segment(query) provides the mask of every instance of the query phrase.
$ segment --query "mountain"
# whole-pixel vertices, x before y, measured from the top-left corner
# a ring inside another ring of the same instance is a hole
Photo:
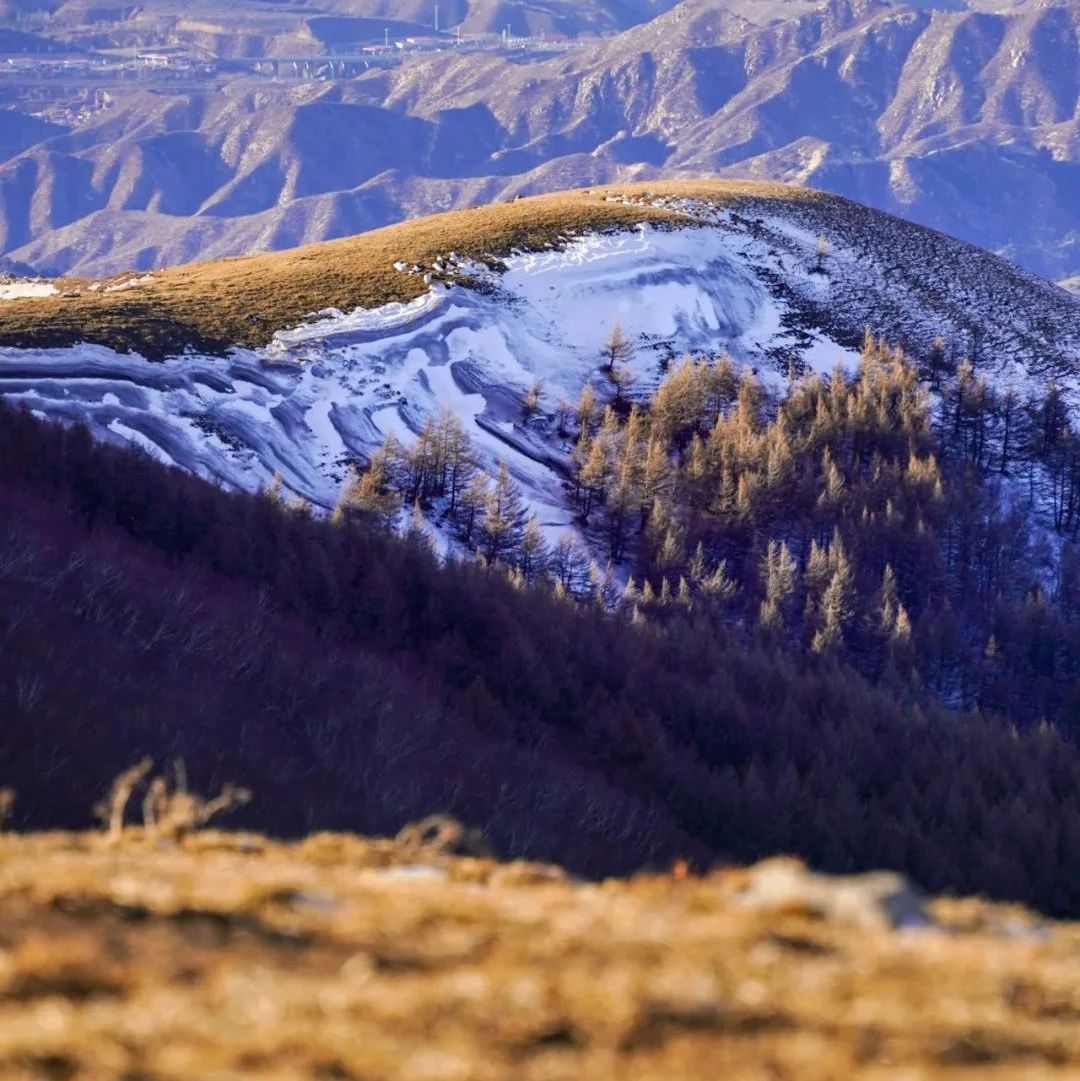
[[[273,249],[344,235],[420,214],[579,185],[706,173],[800,182],[848,196],[995,250],[1044,276],[1064,280],[1078,273],[1080,26],[1076,4],[1041,1],[924,3],[685,0],[675,5],[600,4],[587,6],[444,5],[445,27],[478,37],[466,47],[402,53],[401,60],[333,66],[349,34],[381,38],[379,19],[394,13],[402,32],[431,20],[426,8],[337,3],[325,17],[302,6],[231,11],[229,20],[152,4],[132,23],[95,23],[80,31],[87,9],[64,4],[40,30],[76,44],[131,39],[197,51],[201,73],[130,71],[70,86],[56,79],[45,111],[17,75],[5,77],[5,97],[20,116],[44,114],[63,130],[26,131],[0,167],[0,253],[45,272],[95,274]],[[531,34],[521,47],[503,47],[495,36],[510,24],[512,34]],[[255,59],[297,57],[268,64],[255,73]],[[555,30],[569,41],[540,40]]]
[[[939,338],[946,365],[970,355],[986,379],[1033,394],[1055,378],[1074,401],[1080,360],[1080,299],[967,244],[842,199],[797,187],[723,182],[673,182],[593,189],[451,213],[291,252],[202,264],[102,281],[59,282],[60,295],[0,302],[0,393],[47,415],[81,418],[107,438],[130,437],[168,461],[247,489],[259,489],[280,473],[286,487],[328,509],[335,504],[350,461],[365,461],[388,433],[412,439],[442,404],[463,415],[491,470],[502,459],[553,528],[569,519],[561,488],[570,446],[524,421],[520,404],[534,379],[543,379],[543,415],[597,379],[601,345],[617,321],[633,343],[634,396],[644,399],[674,359],[727,352],[775,385],[802,371],[853,364],[868,326],[927,363]]]
[[[648,623],[542,583],[508,580],[504,566],[438,559],[417,535],[395,538],[364,514],[327,521],[268,494],[232,493],[127,448],[96,443],[82,427],[43,422],[0,401],[0,705],[7,720],[0,756],[1,788],[16,790],[14,825],[22,829],[81,828],[115,777],[144,758],[182,764],[192,792],[214,792],[234,780],[256,795],[231,818],[238,827],[287,836],[354,828],[385,835],[431,813],[453,814],[503,857],[556,861],[570,873],[599,879],[684,860],[701,869],[793,852],[827,872],[894,868],[929,890],[1020,900],[1063,918],[1079,914],[1080,760],[1076,745],[1044,725],[1011,724],[987,700],[981,713],[945,708],[935,694],[958,660],[940,616],[985,589],[984,543],[971,536],[953,589],[925,558],[927,531],[899,530],[900,595],[918,622],[915,588],[938,619],[927,677],[903,678],[904,650],[870,680],[852,669],[856,654],[789,651],[770,631],[748,636],[704,604],[649,606]],[[1014,517],[990,557],[1007,571],[992,581],[1001,638],[991,676],[1040,708],[1047,683],[1067,698],[1080,651],[1077,612],[1025,601],[1026,581],[1008,582],[1025,556]],[[1000,614],[1018,594],[1027,632],[1015,642]],[[1069,636],[1047,642],[1054,620],[1067,610]],[[942,475],[950,492],[964,470],[954,461]],[[165,836],[152,849],[167,862],[176,853]],[[984,533],[1002,528],[980,507]],[[900,483],[891,495],[907,502],[908,485]]]
[[[701,181],[592,189],[454,212],[308,248],[99,280],[4,280],[0,289],[0,711],[12,720],[0,751],[0,777],[19,788],[21,825],[74,828],[124,762],[181,758],[200,788],[235,779],[264,795],[236,821],[281,834],[353,827],[386,832],[433,811],[460,816],[503,855],[556,860],[573,872],[600,877],[684,857],[702,866],[792,851],[825,870],[897,869],[930,890],[977,891],[1075,915],[1080,663],[1080,440],[1074,418],[1080,300],[991,254],[830,194],[769,184]]]

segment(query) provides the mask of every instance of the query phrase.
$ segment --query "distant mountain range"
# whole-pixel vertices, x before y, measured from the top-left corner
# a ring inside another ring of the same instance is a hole
[[[1045,0],[884,3],[879,0],[752,0],[521,5],[454,0],[440,5],[440,25],[469,35],[502,31],[535,35],[524,48],[443,49],[340,78],[286,78],[221,71],[202,81],[119,81],[96,94],[54,78],[46,94],[29,76],[6,74],[0,92],[9,105],[0,134],[0,256],[44,272],[94,274],[291,246],[368,229],[413,215],[579,185],[704,173],[794,181],[836,192],[961,237],[1062,282],[1080,276],[1080,4]],[[130,18],[86,4],[33,5],[43,13],[26,22],[26,4],[7,5],[24,16],[21,32],[84,50],[170,43],[207,57],[316,56],[379,36],[385,22],[429,28],[435,12],[427,2],[337,1],[320,7],[235,5],[228,16],[151,2]]]

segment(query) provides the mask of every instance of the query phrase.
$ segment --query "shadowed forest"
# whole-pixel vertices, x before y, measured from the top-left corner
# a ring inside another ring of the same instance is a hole
[[[700,867],[788,850],[831,872],[883,866],[905,871],[926,888],[1022,900],[1059,916],[1080,913],[1080,764],[1075,745],[1050,724],[1015,725],[993,710],[946,709],[935,689],[909,672],[911,646],[896,631],[903,605],[915,640],[923,615],[910,590],[925,583],[903,558],[902,537],[921,535],[882,516],[881,535],[896,538],[884,555],[897,579],[893,623],[876,631],[829,611],[839,560],[837,528],[856,583],[884,577],[841,523],[865,520],[858,509],[807,536],[812,558],[833,570],[816,609],[800,569],[795,593],[770,587],[751,599],[727,588],[745,532],[725,538],[710,513],[679,523],[677,552],[692,554],[676,584],[653,567],[674,525],[660,537],[653,510],[631,543],[644,574],[628,601],[594,603],[580,603],[548,567],[524,577],[518,543],[490,561],[438,561],[421,531],[393,537],[359,496],[377,498],[368,473],[354,480],[332,520],[318,519],[272,490],[257,496],[229,493],[131,450],[96,444],[84,429],[49,425],[0,405],[0,707],[6,720],[0,778],[18,791],[16,826],[83,826],[94,800],[120,768],[141,757],[182,758],[200,791],[235,779],[256,792],[234,822],[288,835],[329,827],[388,833],[432,810],[450,813],[480,829],[499,854],[556,860],[577,873],[600,876],[687,858]],[[944,480],[928,446],[901,456],[914,474],[896,495],[899,515],[930,514]],[[671,493],[677,493],[700,438],[691,433],[672,465]],[[623,438],[637,414],[629,412],[587,438]],[[611,530],[613,499],[605,490],[589,526]],[[803,556],[774,542],[766,544],[766,564],[780,566]],[[877,441],[907,447],[912,437],[904,428]],[[754,439],[767,444],[776,425],[763,416]],[[890,669],[876,687],[862,673],[876,665]],[[881,393],[903,375],[885,368]]]

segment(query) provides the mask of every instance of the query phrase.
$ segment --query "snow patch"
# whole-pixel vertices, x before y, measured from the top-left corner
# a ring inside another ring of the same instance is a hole
[[[501,273],[457,261],[464,284],[437,284],[416,300],[348,312],[326,309],[304,324],[279,332],[262,351],[239,349],[226,359],[190,355],[156,364],[98,346],[30,350],[0,349],[0,393],[17,396],[44,413],[78,417],[202,475],[248,490],[264,486],[279,472],[286,486],[324,509],[334,504],[350,460],[364,460],[390,434],[408,443],[429,416],[445,405],[460,415],[488,470],[504,462],[551,539],[572,526],[558,464],[566,454],[525,425],[521,400],[536,378],[545,380],[541,413],[562,397],[573,400],[590,379],[603,391],[606,382],[596,375],[602,343],[617,320],[635,346],[633,394],[644,397],[661,378],[666,365],[682,355],[730,353],[738,360],[770,371],[770,350],[786,340],[782,305],[746,264],[743,239],[716,227],[669,230],[643,226],[629,232],[579,236],[557,250],[510,255]],[[844,353],[834,347],[828,367]],[[824,339],[815,348],[831,352]]]
[[[58,291],[56,285],[51,282],[41,281],[14,281],[12,282],[0,283],[0,301],[7,301],[20,299],[41,298],[56,295]]]

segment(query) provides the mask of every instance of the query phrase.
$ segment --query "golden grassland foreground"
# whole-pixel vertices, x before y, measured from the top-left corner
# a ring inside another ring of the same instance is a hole
[[[102,834],[0,835],[0,1077],[7,1079],[266,1079],[335,1078],[437,1081],[760,1079],[1080,1078],[1080,925],[1046,923],[1018,909],[971,900],[923,902],[894,875],[827,880],[786,859],[698,878],[680,872],[595,884],[573,882],[553,868],[456,855],[406,836],[395,841],[323,833],[294,844],[207,830],[169,841],[129,828],[112,837]]]
[[[423,274],[406,274],[394,268],[400,262],[430,270],[434,260],[453,251],[468,259],[490,261],[510,254],[514,248],[533,250],[559,244],[568,236],[636,225],[646,221],[675,223],[683,219],[676,210],[648,205],[650,196],[680,197],[726,204],[753,197],[788,201],[830,198],[811,190],[770,183],[703,180],[621,185],[560,193],[427,217],[351,237],[288,251],[193,264],[152,273],[152,280],[112,292],[77,279],[59,280],[60,295],[0,303],[0,346],[64,346],[85,340],[156,359],[190,346],[213,353],[236,345],[261,346],[277,331],[300,323],[308,314],[330,307],[347,310],[415,299],[428,289]],[[641,205],[617,200],[624,195]]]

